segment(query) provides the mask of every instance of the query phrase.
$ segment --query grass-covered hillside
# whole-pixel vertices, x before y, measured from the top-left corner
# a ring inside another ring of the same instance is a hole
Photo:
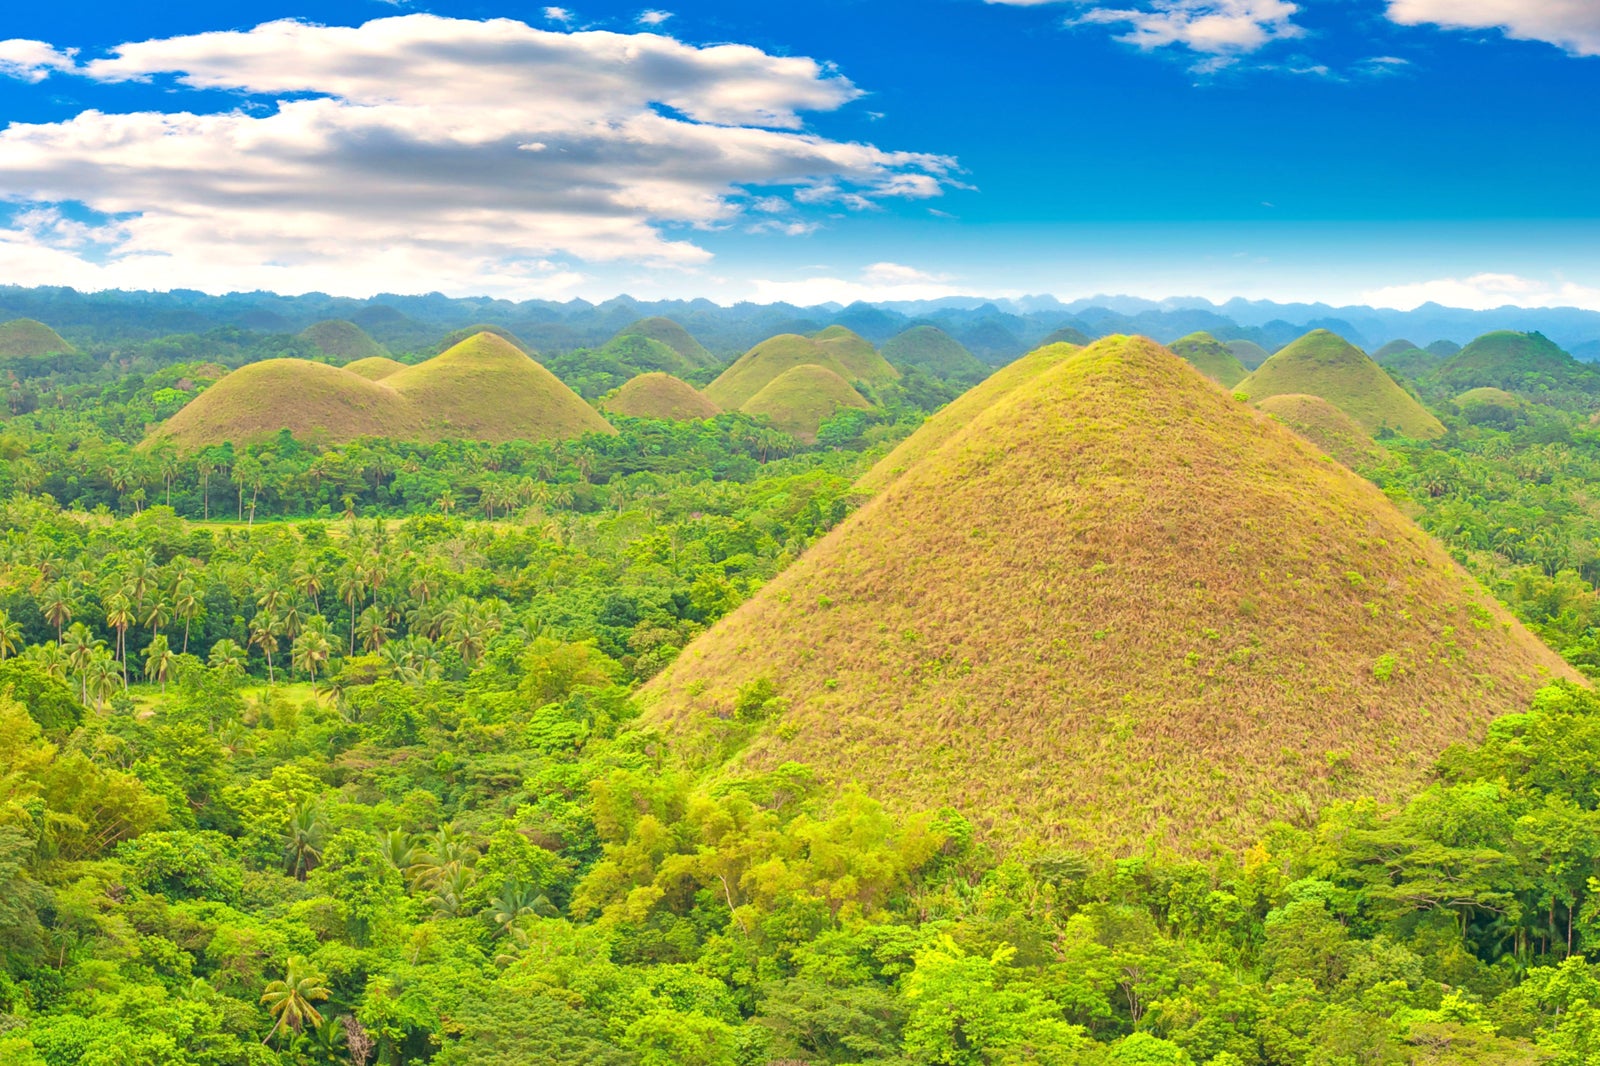
[[[854,380],[853,375],[835,356],[811,338],[796,334],[780,334],[764,341],[752,348],[725,370],[704,389],[705,395],[725,410],[737,409],[785,372],[798,366],[815,365],[829,370],[847,381]]]
[[[871,405],[849,383],[832,371],[822,366],[804,365],[785,371],[739,408],[743,413],[770,420],[776,428],[804,442],[814,442],[821,424],[844,408],[867,410]]]
[[[1328,401],[1319,397],[1300,394],[1283,394],[1265,399],[1257,405],[1260,410],[1276,418],[1336,460],[1353,469],[1361,469],[1381,459],[1384,453],[1363,427],[1350,416]]]
[[[1247,370],[1254,370],[1264,363],[1272,354],[1254,341],[1240,339],[1227,342],[1226,346]]]
[[[959,342],[937,327],[929,325],[919,325],[894,336],[883,345],[882,356],[892,365],[902,370],[917,369],[939,379],[971,383],[981,380],[990,369]]]
[[[1498,331],[1481,336],[1439,365],[1432,375],[1432,381],[1449,393],[1457,393],[1479,387],[1491,387],[1522,394],[1538,394],[1567,391],[1600,392],[1600,370],[1578,361],[1542,334]]]
[[[895,381],[900,377],[900,372],[886,360],[870,342],[844,326],[834,325],[813,334],[811,339],[825,352],[834,358],[845,371],[844,377],[851,382],[864,382],[870,385],[880,385]]]
[[[406,368],[406,364],[385,356],[375,356],[355,360],[342,366],[345,371],[375,381],[382,380]]]
[[[679,355],[688,367],[706,369],[719,366],[721,361],[682,326],[673,320],[662,317],[651,317],[633,323],[617,333],[612,342],[627,337],[639,337],[666,345]]]
[[[710,418],[719,413],[721,409],[687,383],[666,373],[650,372],[631,379],[601,402],[602,409],[622,416],[678,421]]]
[[[1370,434],[1375,435],[1386,429],[1408,437],[1427,439],[1443,434],[1444,426],[1363,352],[1328,330],[1315,330],[1281,350],[1236,386],[1253,401],[1259,402],[1277,395],[1296,394],[1320,396],[1354,418]]]
[[[190,451],[215,444],[255,442],[289,429],[296,437],[325,441],[346,441],[372,436],[419,439],[526,440],[568,439],[589,432],[612,433],[610,425],[590,406],[535,361],[495,334],[479,333],[426,362],[385,373],[377,380],[358,372],[303,360],[281,359],[251,364],[229,374],[152,431],[150,438]],[[389,369],[368,364],[366,371]]]
[[[390,352],[374,340],[359,326],[351,322],[342,320],[326,320],[314,324],[301,332],[298,336],[326,355],[349,361],[387,357]]]
[[[32,319],[15,319],[0,324],[0,357],[26,357],[75,352],[74,347],[47,325]]]
[[[1231,388],[1246,377],[1249,372],[1230,349],[1210,334],[1202,331],[1188,335],[1172,343],[1169,348],[1207,377],[1225,387]]]
[[[1539,684],[1572,671],[1516,623],[1376,489],[1268,418],[1229,397],[1154,342],[1114,336],[1073,355],[1000,396],[726,620],[702,637],[644,691],[649,715],[696,759],[750,770],[803,761],[834,783],[856,781],[903,810],[948,804],[1000,839],[1042,837],[1102,852],[1157,842],[1187,851],[1232,847],[1272,819],[1299,817],[1333,798],[1371,791],[1399,796],[1425,779],[1433,758],[1448,745],[1480,736],[1491,717],[1519,707]]]

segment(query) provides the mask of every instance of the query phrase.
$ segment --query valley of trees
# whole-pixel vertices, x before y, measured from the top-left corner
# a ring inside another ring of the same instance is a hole
[[[701,776],[642,715],[636,689],[865,500],[855,478],[963,386],[917,372],[872,391],[873,409],[841,411],[807,444],[745,414],[679,423],[611,417],[618,434],[539,444],[368,440],[326,447],[288,438],[190,453],[138,443],[216,372],[253,356],[204,346],[145,362],[91,353],[10,362],[10,410],[0,434],[0,1063],[15,1066],[608,1065],[621,1066],[1019,1066],[1359,1066],[1600,1062],[1600,696],[1574,683],[1551,684],[1479,744],[1451,749],[1418,795],[1339,802],[1200,860],[1161,851],[1105,859],[981,830],[973,811],[894,812],[793,762],[764,773]],[[1517,394],[1515,406],[1459,407],[1433,379],[1400,380],[1444,421],[1445,435],[1423,442],[1381,434],[1368,475],[1580,672],[1600,677],[1600,434],[1586,377],[1543,389],[1519,367],[1518,377],[1475,383]],[[570,353],[546,364],[591,400],[648,366],[590,364]],[[781,695],[758,682],[741,691],[735,715],[757,722],[781,711]]]

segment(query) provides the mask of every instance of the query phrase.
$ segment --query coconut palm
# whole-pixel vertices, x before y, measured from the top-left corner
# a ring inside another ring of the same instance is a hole
[[[123,683],[126,689],[126,632],[136,621],[131,599],[119,591],[106,599],[106,623],[117,633],[116,655],[122,666]]]
[[[20,623],[10,618],[7,612],[0,610],[0,662],[4,661],[10,656],[20,651],[22,647],[22,632]]]
[[[94,650],[89,661],[84,670],[84,684],[86,693],[94,699],[97,710],[104,711],[106,702],[124,682],[122,666],[102,647]]]
[[[323,842],[326,832],[326,820],[319,805],[308,799],[299,804],[290,815],[286,839],[285,852],[286,872],[303,882],[308,872],[319,864]]]
[[[177,658],[170,648],[168,640],[165,636],[155,636],[145,651],[144,673],[147,678],[159,682],[163,693],[176,665]]]
[[[80,622],[71,625],[67,630],[61,645],[70,671],[79,678],[80,702],[88,703],[88,696],[85,672],[98,642],[84,624]]]
[[[371,653],[381,648],[391,635],[383,614],[376,606],[368,606],[361,614],[357,622],[357,633],[364,651]]]
[[[216,642],[211,648],[208,659],[209,665],[215,669],[243,673],[247,664],[246,652],[234,641],[225,638]]]
[[[391,829],[379,835],[378,840],[379,851],[390,864],[403,875],[421,859],[421,852],[414,838],[400,829]]]
[[[186,655],[192,623],[199,619],[203,611],[203,605],[196,586],[192,580],[184,579],[178,582],[174,590],[173,612],[176,618],[184,622],[184,631],[182,651]]]
[[[274,1025],[262,1042],[267,1043],[281,1029],[287,1027],[298,1034],[306,1025],[317,1026],[322,1024],[322,1016],[312,1004],[329,999],[330,994],[323,975],[317,971],[303,957],[291,956],[288,961],[284,977],[267,984],[260,1001],[274,1018]]]
[[[317,668],[328,661],[331,654],[331,644],[322,630],[307,628],[295,637],[291,649],[291,668],[303,670],[306,674],[315,689]]]
[[[57,644],[62,643],[63,627],[72,621],[74,610],[68,587],[62,582],[55,582],[45,593],[40,603],[40,610],[46,621],[57,629]]]
[[[264,654],[268,665],[269,684],[275,683],[273,657],[278,648],[278,639],[281,632],[280,622],[265,612],[258,612],[249,624],[249,643],[260,648]]]

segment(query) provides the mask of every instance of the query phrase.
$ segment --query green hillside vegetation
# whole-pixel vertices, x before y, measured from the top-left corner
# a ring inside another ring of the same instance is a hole
[[[241,443],[266,439],[287,428],[297,437],[320,441],[347,441],[370,435],[423,440],[463,439],[494,441],[568,439],[588,432],[613,433],[612,427],[590,406],[537,363],[495,334],[479,333],[427,362],[402,368],[376,382],[350,370],[302,360],[282,359],[247,365],[221,379],[151,433],[150,442],[165,440],[186,451],[226,442]]]
[[[1475,425],[1490,425],[1502,428],[1510,428],[1527,419],[1529,406],[1527,402],[1507,391],[1490,387],[1479,387],[1457,395],[1453,401],[1465,420]]]
[[[812,339],[828,354],[832,356],[845,371],[841,376],[850,382],[864,382],[870,385],[882,385],[899,379],[900,374],[877,350],[870,342],[844,326],[834,325],[813,334]]]
[[[677,353],[688,367],[704,369],[717,367],[722,362],[678,323],[666,317],[651,317],[636,322],[622,330],[613,338],[613,342],[624,337],[636,336],[662,343]]]
[[[1188,335],[1169,345],[1170,350],[1198,369],[1205,376],[1227,388],[1231,388],[1246,377],[1249,373],[1233,352],[1209,333],[1201,331]]]
[[[1182,851],[1236,848],[1274,818],[1296,817],[1342,795],[1400,794],[1426,780],[1433,759],[1449,745],[1480,736],[1490,718],[1518,707],[1550,676],[1575,676],[1372,486],[1264,415],[1236,402],[1155,342],[1114,336],[1072,355],[1001,396],[696,643],[643,690],[648,716],[708,766],[731,757],[730,775],[802,761],[835,783],[854,781],[900,810],[951,806],[999,839],[1040,838],[1105,854],[1155,843]]]
[[[1226,342],[1226,346],[1247,370],[1254,370],[1270,359],[1271,353],[1254,341],[1240,339]]]
[[[343,370],[373,381],[382,380],[406,368],[407,365],[387,356],[374,356],[353,361],[344,365]]]
[[[327,355],[350,361],[387,357],[389,353],[356,324],[342,320],[325,320],[309,326],[299,334],[300,339],[305,340]]]
[[[849,370],[813,339],[796,334],[781,334],[764,341],[752,348],[725,370],[704,389],[705,395],[725,411],[738,409],[768,384],[788,370],[798,366],[813,365],[824,367],[847,381],[853,380]]]
[[[1416,439],[1431,439],[1445,433],[1443,425],[1366,355],[1339,336],[1327,330],[1315,330],[1282,349],[1236,387],[1256,403],[1276,395],[1297,394],[1320,396],[1346,412],[1374,437],[1385,429]]]
[[[0,324],[0,357],[25,357],[73,353],[77,350],[50,327],[36,320],[19,318]]]
[[[741,406],[740,411],[751,416],[769,418],[778,429],[807,443],[813,442],[822,423],[844,408],[866,409],[872,407],[847,381],[826,367],[815,365],[801,365],[784,372]]]
[[[1063,343],[1056,343],[1043,346],[1003,367],[928,418],[921,427],[863,475],[859,482],[861,488],[872,491],[880,490],[961,432],[980,414],[1009,393],[1070,358],[1080,350],[1079,346]]]
[[[1483,387],[1491,387],[1517,393],[1534,394],[1567,391],[1600,391],[1600,369],[1579,362],[1553,342],[1538,332],[1495,331],[1477,338],[1437,368],[1432,377],[1434,383],[1452,393]]]
[[[601,405],[603,410],[629,417],[676,421],[685,421],[712,418],[721,412],[717,406],[687,383],[666,373],[652,372],[635,377],[604,399]]]
[[[1089,335],[1074,327],[1068,326],[1062,326],[1049,334],[1039,343],[1039,348],[1043,348],[1058,344],[1066,344],[1077,347],[1086,346],[1094,341]]]
[[[1372,353],[1372,358],[1382,365],[1386,358],[1420,350],[1419,346],[1408,340],[1402,339],[1397,339],[1388,342]]]
[[[884,344],[881,355],[892,365],[902,370],[916,369],[942,380],[972,383],[983,379],[990,369],[961,344],[938,327],[922,325],[913,327],[893,337]]]
[[[1461,351],[1461,345],[1446,339],[1442,339],[1433,342],[1425,347],[1425,351],[1440,358],[1449,358]]]
[[[667,343],[638,334],[622,334],[613,338],[605,345],[590,355],[590,361],[600,366],[612,362],[619,366],[626,366],[641,372],[656,371],[675,374],[688,373],[700,368]]]
[[[1300,394],[1284,394],[1267,398],[1257,405],[1260,410],[1276,418],[1331,457],[1352,469],[1360,469],[1382,460],[1385,454],[1359,423],[1328,401],[1319,397]]]
[[[436,351],[442,353],[479,334],[486,333],[500,337],[524,353],[532,356],[534,349],[509,329],[491,324],[476,324],[450,332],[437,346]]]

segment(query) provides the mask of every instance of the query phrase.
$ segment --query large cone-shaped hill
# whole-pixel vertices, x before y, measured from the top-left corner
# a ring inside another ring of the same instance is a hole
[[[1256,403],[1273,396],[1291,394],[1319,396],[1346,412],[1373,436],[1386,428],[1402,435],[1419,439],[1430,439],[1444,434],[1444,426],[1362,351],[1329,330],[1315,330],[1282,349],[1237,386]]]
[[[1158,842],[1189,852],[1243,847],[1266,823],[1350,794],[1398,795],[1421,782],[1444,747],[1479,735],[1492,717],[1518,709],[1548,676],[1574,676],[1375,488],[1264,415],[1236,401],[1151,340],[1113,336],[1060,360],[1002,394],[699,640],[643,690],[649,720],[674,734],[686,754],[731,775],[799,760],[834,782],[856,781],[900,810],[955,806],[997,838],[1041,837],[1106,853]]]
[[[1210,333],[1202,331],[1188,335],[1170,345],[1170,349],[1209,378],[1230,389],[1247,376],[1249,372],[1229,348],[1220,342]]]
[[[824,367],[847,381],[853,380],[850,371],[812,338],[794,334],[781,334],[761,342],[743,355],[705,388],[705,395],[724,410],[736,410],[783,373],[798,366],[813,365]]]
[[[1542,334],[1510,331],[1496,331],[1479,337],[1438,366],[1433,376],[1434,382],[1454,392],[1481,387],[1490,387],[1513,391],[1538,391],[1573,388],[1588,390],[1600,389],[1600,376],[1593,367],[1581,363]]]
[[[327,355],[351,361],[387,357],[389,353],[356,324],[342,320],[325,320],[309,326],[299,334],[300,339],[305,340]]]
[[[974,356],[967,348],[936,326],[920,325],[903,331],[886,342],[882,350],[883,358],[896,368],[920,370],[936,378],[948,380],[973,382],[983,379],[989,368]]]
[[[1247,370],[1255,370],[1269,359],[1271,354],[1257,343],[1249,340],[1240,339],[1225,343],[1227,347]]]
[[[77,351],[73,346],[47,325],[32,319],[16,319],[0,324],[0,357],[23,357],[58,354],[69,354]]]
[[[721,362],[682,326],[673,320],[662,317],[652,317],[637,321],[619,332],[610,343],[626,337],[641,337],[661,343],[676,352],[687,366],[693,368],[715,368]]]
[[[227,375],[154,430],[149,439],[168,439],[185,450],[226,442],[242,443],[267,438],[287,428],[298,437],[334,442],[374,436],[427,440],[454,438],[492,441],[566,439],[588,432],[615,433],[614,429],[592,408],[545,369],[499,336],[481,332],[427,361],[372,380],[350,370],[296,359],[270,360],[246,366]]]
[[[678,421],[701,420],[713,417],[720,413],[720,409],[686,382],[662,372],[652,372],[639,375],[631,379],[604,400],[601,406],[606,410],[623,416]]]
[[[884,384],[898,379],[901,375],[868,341],[843,325],[833,325],[812,335],[812,339],[845,369],[844,377],[851,382],[859,381],[874,385]]]
[[[1319,397],[1300,394],[1284,394],[1268,398],[1257,405],[1262,411],[1277,418],[1332,458],[1355,470],[1384,458],[1384,452],[1355,420],[1329,402]]]
[[[820,424],[843,408],[867,409],[871,406],[849,383],[832,371],[822,366],[802,365],[788,370],[766,386],[739,409],[746,414],[769,418],[777,428],[807,443],[815,441]]]

